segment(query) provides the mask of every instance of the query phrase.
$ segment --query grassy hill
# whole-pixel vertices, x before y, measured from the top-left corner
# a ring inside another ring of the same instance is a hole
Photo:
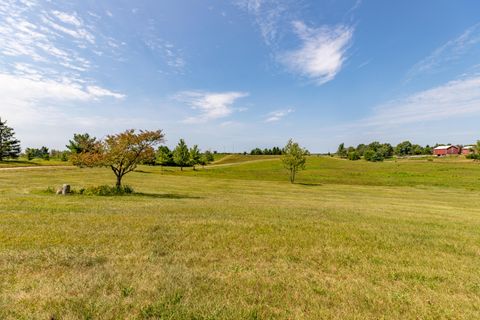
[[[70,196],[64,197],[43,193],[46,187],[69,183],[75,188],[113,183],[113,175],[106,169],[85,169],[67,168],[0,171],[0,318],[117,319],[355,319],[373,318],[394,319],[474,319],[480,317],[480,275],[478,271],[480,235],[480,165],[474,162],[434,161],[403,161],[378,163],[356,162],[311,156],[307,170],[299,174],[299,184],[290,185],[278,159],[180,172],[175,168],[144,167],[124,179],[140,194],[121,197]]]
[[[278,159],[279,159],[279,156],[269,155],[249,155],[235,154],[231,154],[223,157],[213,163],[213,165],[236,164],[247,162],[257,161],[261,160]]]
[[[455,160],[447,158],[430,161],[426,159],[416,160],[407,159],[374,163],[361,160],[357,161],[350,161],[336,158],[312,156],[308,158],[306,170],[299,173],[297,182],[303,184],[337,184],[383,186],[420,186],[431,187],[431,186],[460,188],[480,190],[480,163],[470,160],[459,159]],[[234,166],[220,167],[214,166],[205,170],[181,172],[182,175],[192,175],[212,178],[231,179],[277,181],[287,182],[288,177],[278,156],[236,156],[231,163],[238,163]],[[180,174],[175,168],[164,172],[171,174]],[[229,161],[228,156],[224,160]]]

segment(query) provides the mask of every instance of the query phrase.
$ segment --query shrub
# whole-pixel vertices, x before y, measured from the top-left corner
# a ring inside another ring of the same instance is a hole
[[[365,160],[373,162],[380,162],[384,160],[384,158],[382,154],[373,150],[369,149],[365,151],[364,156]]]
[[[101,185],[103,186],[99,186],[86,188],[79,189],[78,194],[93,196],[111,196],[126,195],[134,193],[134,189],[127,185],[119,187],[106,185]]]
[[[480,156],[479,154],[475,154],[471,153],[473,154],[467,154],[466,157],[467,159],[480,160]]]
[[[349,152],[347,156],[348,160],[353,160],[351,161],[359,160],[361,158],[359,154],[355,151],[351,152]]]

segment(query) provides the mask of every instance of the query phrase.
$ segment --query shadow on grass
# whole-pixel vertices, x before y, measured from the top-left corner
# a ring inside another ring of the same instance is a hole
[[[134,172],[138,173],[142,173],[149,174],[154,173],[152,171],[138,170],[134,170]]]
[[[304,186],[313,187],[317,186],[321,186],[324,184],[318,183],[294,183],[296,184]]]
[[[131,195],[133,196],[139,196],[152,198],[159,199],[201,199],[202,197],[186,195],[182,194],[170,193],[164,194],[150,193],[136,192]]]

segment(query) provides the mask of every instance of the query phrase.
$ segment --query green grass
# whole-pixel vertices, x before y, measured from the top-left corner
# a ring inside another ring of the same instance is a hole
[[[215,161],[213,164],[217,165],[222,164],[236,164],[244,162],[263,160],[274,159],[278,159],[279,157],[280,156],[266,155],[251,155],[235,154],[231,154],[223,157]]]
[[[311,157],[308,169],[299,175],[299,184],[291,185],[278,160],[254,162],[180,173],[178,169],[146,167],[125,177],[125,183],[132,186],[139,194],[119,197],[71,196],[64,197],[41,193],[48,187],[69,183],[75,188],[113,184],[113,175],[106,169],[83,169],[69,168],[0,171],[0,319],[352,319],[475,319],[480,317],[480,232],[480,164],[462,161],[405,161],[378,163],[357,162]]]
[[[313,156],[308,158],[306,171],[300,171],[296,182],[306,184],[339,184],[377,186],[430,186],[447,187],[480,190],[480,162],[456,158],[434,159],[434,161],[422,160],[407,160],[388,161],[377,163],[368,162],[363,160],[351,161],[335,158]],[[280,160],[276,158],[271,160],[247,162],[237,166],[213,167],[198,172],[188,171],[181,174],[191,175],[215,178],[230,179],[278,181],[284,181],[288,178]],[[164,172],[177,175],[181,173],[172,168]]]

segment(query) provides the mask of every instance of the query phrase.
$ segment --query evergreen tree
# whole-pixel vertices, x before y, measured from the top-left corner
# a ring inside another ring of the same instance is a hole
[[[204,155],[205,161],[207,164],[212,162],[214,161],[214,157],[211,151],[207,150],[208,151],[205,151]]]
[[[190,157],[189,159],[191,164],[193,168],[194,171],[195,169],[195,165],[200,164],[201,156],[200,151],[197,145],[194,145],[190,150]]]
[[[21,151],[20,145],[20,141],[14,137],[15,134],[13,129],[7,126],[6,121],[2,121],[0,117],[0,162],[6,158],[17,158]]]
[[[157,163],[161,165],[162,166],[166,166],[174,164],[173,157],[173,155],[169,148],[166,146],[160,146],[157,151],[156,154]]]
[[[190,155],[188,147],[183,139],[180,139],[180,140],[173,152],[173,157],[175,164],[176,164],[181,167],[181,171],[183,171],[183,167],[187,166],[189,162],[190,158]]]
[[[97,141],[96,137],[92,137],[87,133],[83,134],[74,134],[73,140],[69,140],[69,144],[66,146],[72,154],[78,154],[84,152],[89,152],[93,151]]]

